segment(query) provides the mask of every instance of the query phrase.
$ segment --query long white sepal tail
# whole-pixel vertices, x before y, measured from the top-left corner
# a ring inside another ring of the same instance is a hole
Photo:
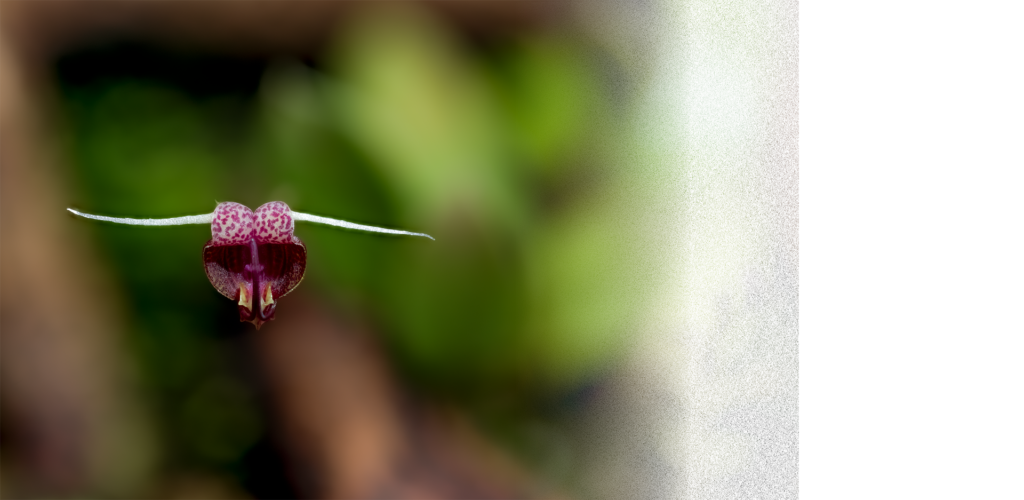
[[[290,212],[294,220],[311,222],[351,229],[372,232],[401,235],[419,236],[428,238],[434,241],[434,238],[426,234],[371,226],[353,223],[341,220],[334,219],[292,211]]]
[[[111,217],[82,213],[68,207],[68,211],[78,216],[91,219],[104,221],[121,224],[148,226],[169,226],[195,224],[212,224],[214,213],[207,214],[157,219],[138,219]]]

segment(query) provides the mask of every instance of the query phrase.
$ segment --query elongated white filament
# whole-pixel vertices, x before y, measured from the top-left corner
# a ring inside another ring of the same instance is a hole
[[[372,232],[426,237],[434,241],[434,238],[426,234],[377,227],[359,224],[308,214],[291,211],[291,214],[294,220],[311,222],[351,229]]]
[[[213,213],[207,214],[158,219],[139,219],[111,217],[82,213],[70,208],[66,209],[72,213],[81,217],[121,224],[148,226],[169,226],[195,224],[211,224],[213,220]]]
[[[158,219],[139,219],[110,217],[83,213],[68,207],[68,211],[81,217],[121,224],[148,226],[169,226],[195,224],[212,224],[214,213],[207,214]],[[364,225],[314,215],[291,211],[292,216],[294,220],[312,222],[350,229],[388,234],[419,236],[435,240],[431,236],[426,234]]]

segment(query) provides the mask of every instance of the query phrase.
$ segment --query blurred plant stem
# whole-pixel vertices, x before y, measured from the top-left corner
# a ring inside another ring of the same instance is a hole
[[[151,430],[129,390],[131,372],[120,346],[124,325],[117,319],[120,307],[117,289],[85,236],[61,211],[69,190],[54,166],[52,131],[43,118],[38,74],[29,73],[5,38],[0,40],[0,136],[4,145],[0,150],[0,214],[3,236],[0,240],[0,312],[0,379],[5,437],[5,464],[18,464],[21,475],[5,474],[4,496],[54,496],[87,493],[98,496],[127,496],[143,494],[154,470],[155,446]]]
[[[321,498],[552,498],[505,454],[481,436],[458,410],[446,410],[423,401],[398,383],[374,334],[365,322],[340,316],[308,293],[298,293],[292,300],[292,313],[268,325],[253,336],[281,426],[279,436],[291,457],[292,474],[298,478],[302,495]]]

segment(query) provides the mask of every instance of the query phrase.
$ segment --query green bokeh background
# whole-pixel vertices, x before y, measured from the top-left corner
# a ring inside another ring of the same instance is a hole
[[[283,200],[295,210],[362,223],[430,233],[437,241],[366,234],[300,223],[295,230],[310,252],[303,288],[373,320],[405,382],[433,396],[458,402],[488,421],[514,421],[599,380],[614,367],[646,306],[651,283],[644,279],[657,264],[641,230],[643,186],[630,185],[635,176],[621,168],[623,154],[638,154],[626,127],[629,92],[613,92],[623,71],[584,37],[529,33],[483,45],[470,43],[439,20],[417,10],[368,13],[346,28],[316,60],[250,60],[129,44],[104,45],[65,57],[58,66],[67,151],[77,188],[74,207],[90,213],[143,218],[209,213],[219,201],[237,201],[253,208],[272,200]],[[209,227],[146,228],[89,223],[129,306],[130,343],[159,432],[167,467],[202,468],[244,476],[244,458],[267,432],[242,341],[251,325],[238,323],[236,309],[207,283],[199,258]],[[278,307],[278,317],[289,314],[287,296]]]

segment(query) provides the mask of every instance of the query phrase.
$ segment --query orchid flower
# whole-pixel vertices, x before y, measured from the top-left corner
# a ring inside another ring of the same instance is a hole
[[[305,221],[364,231],[434,238],[426,234],[369,226],[292,211],[285,203],[277,201],[264,204],[254,212],[244,205],[232,202],[219,203],[213,213],[162,219],[141,219],[121,218],[87,214],[68,208],[70,212],[81,217],[122,224],[149,226],[168,226],[194,224],[211,224],[212,238],[204,247],[203,256],[207,277],[216,290],[229,299],[237,301],[241,321],[253,323],[257,329],[265,322],[273,320],[278,300],[297,287],[303,278],[306,265],[306,247],[294,234],[294,221]]]

